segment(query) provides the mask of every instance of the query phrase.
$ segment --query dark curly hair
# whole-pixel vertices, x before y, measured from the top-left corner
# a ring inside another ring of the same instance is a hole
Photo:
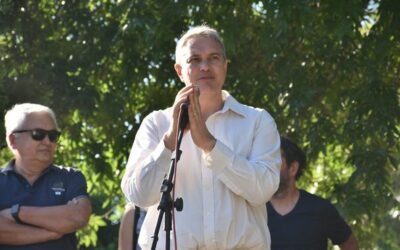
[[[283,156],[286,160],[286,164],[287,163],[289,167],[293,162],[298,162],[299,166],[299,168],[297,172],[295,177],[297,181],[301,176],[302,176],[306,167],[306,156],[302,149],[298,147],[298,145],[293,142],[288,138],[283,136],[281,136],[281,148]]]

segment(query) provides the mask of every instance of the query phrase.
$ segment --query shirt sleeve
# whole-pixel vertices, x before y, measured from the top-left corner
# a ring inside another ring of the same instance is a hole
[[[325,219],[326,219],[325,223],[326,233],[328,238],[331,239],[332,243],[336,245],[340,244],[346,241],[350,236],[352,232],[350,227],[340,215],[335,207],[330,203],[328,203],[326,209],[325,208],[326,214]]]
[[[74,198],[77,198],[85,196],[88,197],[87,188],[87,184],[84,175],[79,171],[75,169],[70,169],[68,174],[67,177],[67,181],[68,185],[66,189],[66,196],[65,196],[68,202]]]
[[[121,183],[121,187],[127,199],[140,207],[147,207],[156,203],[160,197],[160,189],[162,182],[168,171],[171,160],[172,152],[166,148],[162,139],[162,135],[158,132],[159,126],[155,119],[155,112],[146,117],[139,128],[134,141],[127,164],[125,173]]]
[[[204,156],[207,166],[213,170],[221,181],[234,193],[242,197],[254,206],[264,205],[272,196],[277,189],[279,184],[281,159],[280,150],[280,137],[274,120],[264,109],[257,118],[258,122],[253,134],[251,147],[247,156],[237,153],[219,141],[218,140],[213,150]]]

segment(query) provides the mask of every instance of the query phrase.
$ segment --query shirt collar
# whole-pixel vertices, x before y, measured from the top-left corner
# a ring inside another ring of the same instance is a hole
[[[9,174],[7,173],[12,172],[16,173],[15,170],[15,159],[14,159],[10,161],[3,167],[0,172],[4,174]],[[50,164],[48,168],[47,168],[43,171],[42,175],[56,168],[53,164]]]
[[[226,112],[229,110],[230,110],[236,113],[241,116],[246,117],[246,112],[244,109],[243,105],[236,100],[233,96],[231,96],[229,92],[225,90],[223,90],[222,93],[222,97],[224,101],[224,105],[222,109],[219,111],[222,113]]]
[[[14,172],[15,163],[15,159],[14,159],[10,161],[1,169],[1,171],[0,172],[5,174],[9,172]]]

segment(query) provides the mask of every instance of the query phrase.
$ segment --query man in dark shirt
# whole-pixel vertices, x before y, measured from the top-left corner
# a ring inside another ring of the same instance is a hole
[[[57,141],[59,134],[54,112],[47,107],[36,104],[25,103],[16,105],[6,113],[5,120],[7,143],[15,158],[8,163],[4,168],[0,169],[0,249],[5,250],[23,249],[28,250],[45,249],[76,250],[77,246],[75,231],[85,226],[89,219],[91,212],[91,205],[86,190],[86,182],[82,173],[74,169],[57,166],[52,163],[57,146]]]
[[[296,182],[303,172],[306,165],[306,158],[304,152],[295,144],[285,137],[281,137],[281,146],[282,164],[280,176],[280,185],[270,202],[267,203],[268,219],[268,225],[270,229],[271,237],[271,249],[283,249],[326,250],[329,238],[333,244],[338,245],[343,250],[357,250],[358,246],[357,242],[349,226],[339,214],[334,206],[329,201],[300,189],[296,188]]]

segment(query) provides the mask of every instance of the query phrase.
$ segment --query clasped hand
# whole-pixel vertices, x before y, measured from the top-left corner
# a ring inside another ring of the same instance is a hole
[[[205,120],[201,111],[200,96],[200,88],[196,85],[190,85],[186,86],[179,91],[175,99],[173,106],[172,121],[168,130],[165,134],[163,139],[166,147],[172,151],[176,149],[175,140],[178,128],[180,107],[185,102],[189,101],[190,104],[188,108],[189,123],[187,128],[185,132],[190,130],[193,142],[206,153],[210,152],[215,146],[216,140],[213,136],[209,131],[205,123]]]

